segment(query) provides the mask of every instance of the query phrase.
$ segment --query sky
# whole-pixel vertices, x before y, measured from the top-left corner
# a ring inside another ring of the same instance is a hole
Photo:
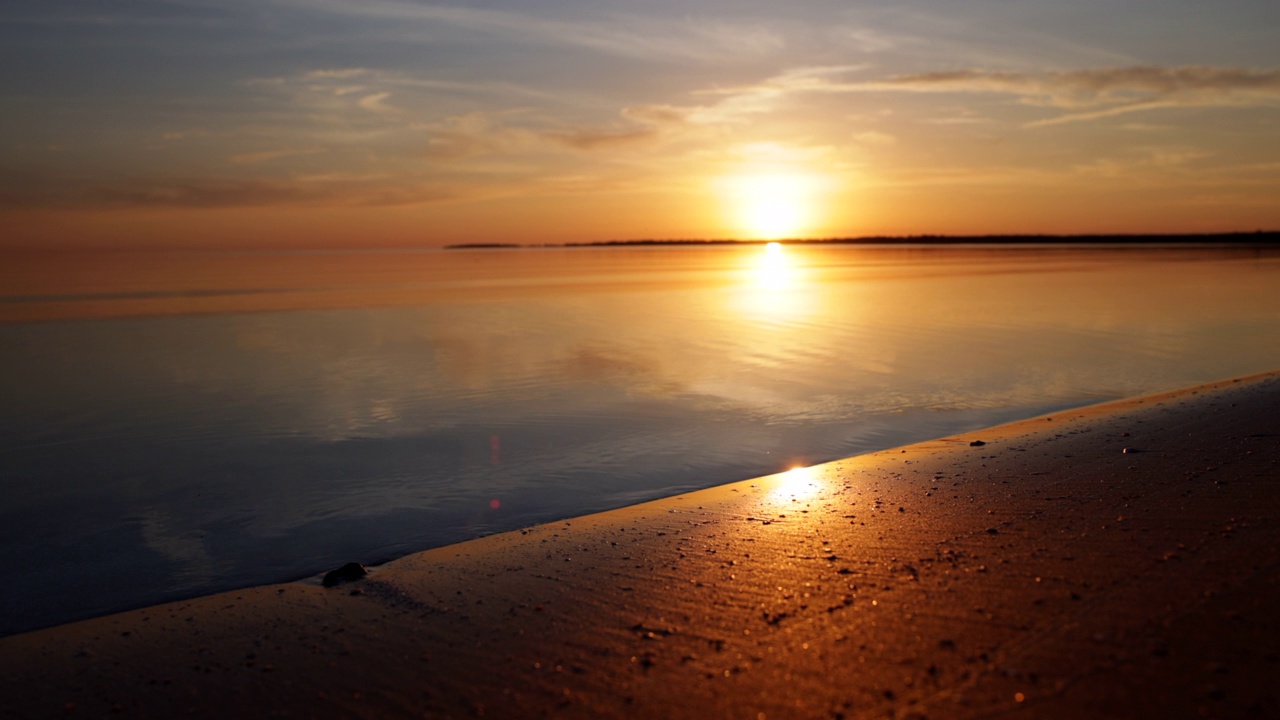
[[[0,247],[398,247],[490,242],[530,244],[624,239],[759,238],[934,234],[1209,232],[1280,228],[1280,3],[1255,0],[923,0],[884,1],[544,0],[436,3],[413,0],[4,0],[0,19]]]

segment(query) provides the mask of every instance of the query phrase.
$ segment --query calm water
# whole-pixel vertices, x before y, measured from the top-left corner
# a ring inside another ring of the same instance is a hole
[[[376,253],[13,255],[0,268],[0,546],[0,634],[175,598],[318,573],[350,560],[375,563],[428,547],[1089,403],[1280,368],[1280,254],[1252,250],[789,248],[776,257],[752,248],[652,248]]]

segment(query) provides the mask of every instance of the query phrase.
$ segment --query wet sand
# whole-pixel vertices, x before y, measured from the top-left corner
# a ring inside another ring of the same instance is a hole
[[[7,717],[448,717],[857,718],[861,717],[1280,717],[1280,450],[1280,372],[1077,410],[428,551],[373,569],[365,579],[325,589],[319,579],[246,589],[0,639],[1,712]]]

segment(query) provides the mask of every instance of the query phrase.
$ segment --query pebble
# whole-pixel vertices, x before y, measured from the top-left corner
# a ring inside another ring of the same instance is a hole
[[[347,582],[360,580],[368,574],[364,566],[358,563],[351,562],[335,570],[331,571],[324,576],[322,583],[324,587],[332,587]]]

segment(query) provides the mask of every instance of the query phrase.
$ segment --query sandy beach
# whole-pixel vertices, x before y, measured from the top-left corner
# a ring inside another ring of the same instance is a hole
[[[655,718],[1280,717],[1280,426],[1280,372],[1094,406],[427,551],[372,569],[364,579],[324,588],[320,578],[241,590],[0,639],[0,671],[6,690],[0,703],[4,717],[650,717]]]

